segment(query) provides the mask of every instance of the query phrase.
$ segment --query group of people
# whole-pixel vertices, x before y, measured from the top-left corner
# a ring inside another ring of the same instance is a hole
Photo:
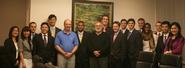
[[[94,31],[91,32],[85,31],[85,25],[85,21],[79,21],[76,26],[77,30],[74,32],[71,30],[72,26],[71,20],[67,19],[64,22],[64,29],[62,30],[55,26],[57,18],[54,14],[50,14],[48,18],[47,22],[41,23],[40,28],[41,32],[36,34],[37,23],[33,22],[29,23],[29,26],[23,27],[21,32],[18,26],[12,26],[9,32],[9,36],[4,43],[4,47],[6,52],[6,61],[5,65],[0,67],[7,68],[136,68],[136,64],[140,51],[148,52],[152,52],[156,54],[155,61],[153,65],[154,68],[157,68],[160,58],[161,54],[167,54],[182,55],[182,50],[185,43],[185,39],[181,33],[181,28],[179,23],[175,22],[171,23],[167,21],[159,22],[161,21],[155,22],[156,31],[152,31],[150,23],[146,23],[143,18],[139,18],[137,21],[140,29],[136,31],[135,26],[136,22],[133,18],[127,19],[129,20],[123,19],[120,21],[116,21],[112,23],[112,27],[108,26],[110,25],[109,20],[109,16],[103,15],[101,18],[101,20],[94,23]],[[20,33],[20,38],[19,36]]]

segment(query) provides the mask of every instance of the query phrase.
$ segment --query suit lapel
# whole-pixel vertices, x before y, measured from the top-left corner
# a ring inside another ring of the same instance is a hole
[[[120,31],[114,41],[113,42],[114,33],[111,38],[113,39],[111,39],[112,43],[113,44],[114,44],[118,42],[120,38],[119,38],[121,34],[121,31]]]
[[[137,30],[134,29],[129,37],[129,39],[133,38],[135,34],[135,31]]]
[[[111,44],[115,43],[113,41],[114,33],[112,33],[111,38]]]
[[[87,33],[84,31],[82,38],[82,42],[81,43],[83,42]]]
[[[39,35],[40,41],[40,42],[44,47],[44,41],[42,37],[42,36],[41,32]]]
[[[78,31],[76,31],[77,39],[78,37],[78,41],[80,44],[79,34],[78,36]]]

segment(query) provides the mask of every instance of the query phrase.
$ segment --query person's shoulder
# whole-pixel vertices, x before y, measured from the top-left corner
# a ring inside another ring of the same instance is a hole
[[[62,30],[57,33],[58,34],[60,34],[64,32],[64,30],[63,32]]]
[[[132,31],[138,34],[140,34],[142,33],[138,30],[135,29]]]
[[[8,39],[5,39],[4,44],[4,46],[7,46],[5,45],[13,42],[14,41],[10,38],[6,38]]]
[[[62,31],[61,30],[61,29],[57,27],[56,26],[56,30]]]
[[[92,33],[88,31],[84,31],[84,33],[89,34],[90,34]]]
[[[71,34],[73,35],[77,35],[75,34],[77,33],[72,31]]]
[[[36,34],[35,33],[35,37],[34,35],[33,40],[35,40],[42,36],[42,34],[40,33]]]
[[[6,38],[4,42],[9,42],[13,40],[10,38]]]

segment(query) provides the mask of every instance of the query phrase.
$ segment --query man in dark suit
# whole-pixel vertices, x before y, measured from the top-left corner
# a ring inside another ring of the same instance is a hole
[[[55,26],[57,19],[57,18],[54,14],[50,14],[52,15],[49,15],[48,19],[48,23],[50,27],[48,28],[50,28],[48,33],[50,33],[52,37],[54,37],[55,39],[56,34],[60,31],[62,30],[60,29],[59,28]]]
[[[160,60],[160,58],[163,53],[164,48],[165,46],[163,45],[167,42],[165,42],[169,37],[169,29],[170,23],[167,21],[163,21],[165,22],[162,22],[161,26],[162,32],[162,36],[159,36],[158,40],[157,41],[157,45],[155,50],[156,54],[155,52],[154,63],[153,68],[159,68],[158,65],[158,64]]]
[[[127,20],[125,19],[123,19],[120,21],[121,25],[120,24],[121,29],[120,29],[123,34],[127,36],[129,31],[127,28]]]
[[[29,27],[31,31],[31,40],[33,40],[33,38],[37,35],[36,30],[37,26],[36,22],[30,22],[29,25]]]
[[[75,68],[89,68],[89,54],[88,49],[89,41],[90,33],[85,31],[84,32],[85,24],[83,21],[79,21],[77,24],[77,29],[76,33],[79,41],[79,44],[78,49],[76,53],[76,63]]]
[[[125,66],[126,65],[121,64],[124,62],[125,62],[125,60],[127,56],[127,51],[126,53],[127,49],[126,36],[125,36],[121,33],[123,32],[119,30],[120,25],[119,22],[114,22],[113,25],[113,33],[111,35],[111,39],[110,54],[110,58],[109,56],[110,62],[110,68],[121,68]]]
[[[131,18],[131,19],[128,20],[128,28],[129,32],[127,37],[128,43],[128,56],[129,64],[129,68],[136,68],[136,65],[137,59],[139,55],[139,51],[142,51],[143,46],[142,37],[141,33],[139,31],[135,30],[134,25],[135,27],[135,20]]]
[[[48,32],[51,36],[55,38],[58,32],[62,30],[60,29],[59,28],[55,26],[57,19],[57,18],[54,14],[50,14],[52,15],[49,15],[48,19],[48,23],[50,27],[49,28],[49,32]],[[55,50],[56,51],[55,54],[54,63],[55,61],[54,65],[57,65],[57,51]]]
[[[41,33],[34,37],[33,40],[33,52],[34,58],[33,56],[33,61],[37,61],[38,62],[34,62],[34,66],[37,68],[43,67],[44,66],[48,64],[50,65],[54,64],[54,53],[55,55],[54,51],[55,53],[54,48],[54,38],[49,34],[48,33],[49,27],[48,23],[45,22],[41,24]]]
[[[139,18],[137,22],[138,24],[139,30],[137,31],[142,32],[143,31],[143,27],[145,23],[145,19],[143,18]]]

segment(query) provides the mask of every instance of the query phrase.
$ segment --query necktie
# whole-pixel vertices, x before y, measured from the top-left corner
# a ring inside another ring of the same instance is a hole
[[[44,34],[44,45],[47,45],[46,34]]]
[[[165,43],[167,38],[166,34],[164,37],[164,41],[163,42]]]

